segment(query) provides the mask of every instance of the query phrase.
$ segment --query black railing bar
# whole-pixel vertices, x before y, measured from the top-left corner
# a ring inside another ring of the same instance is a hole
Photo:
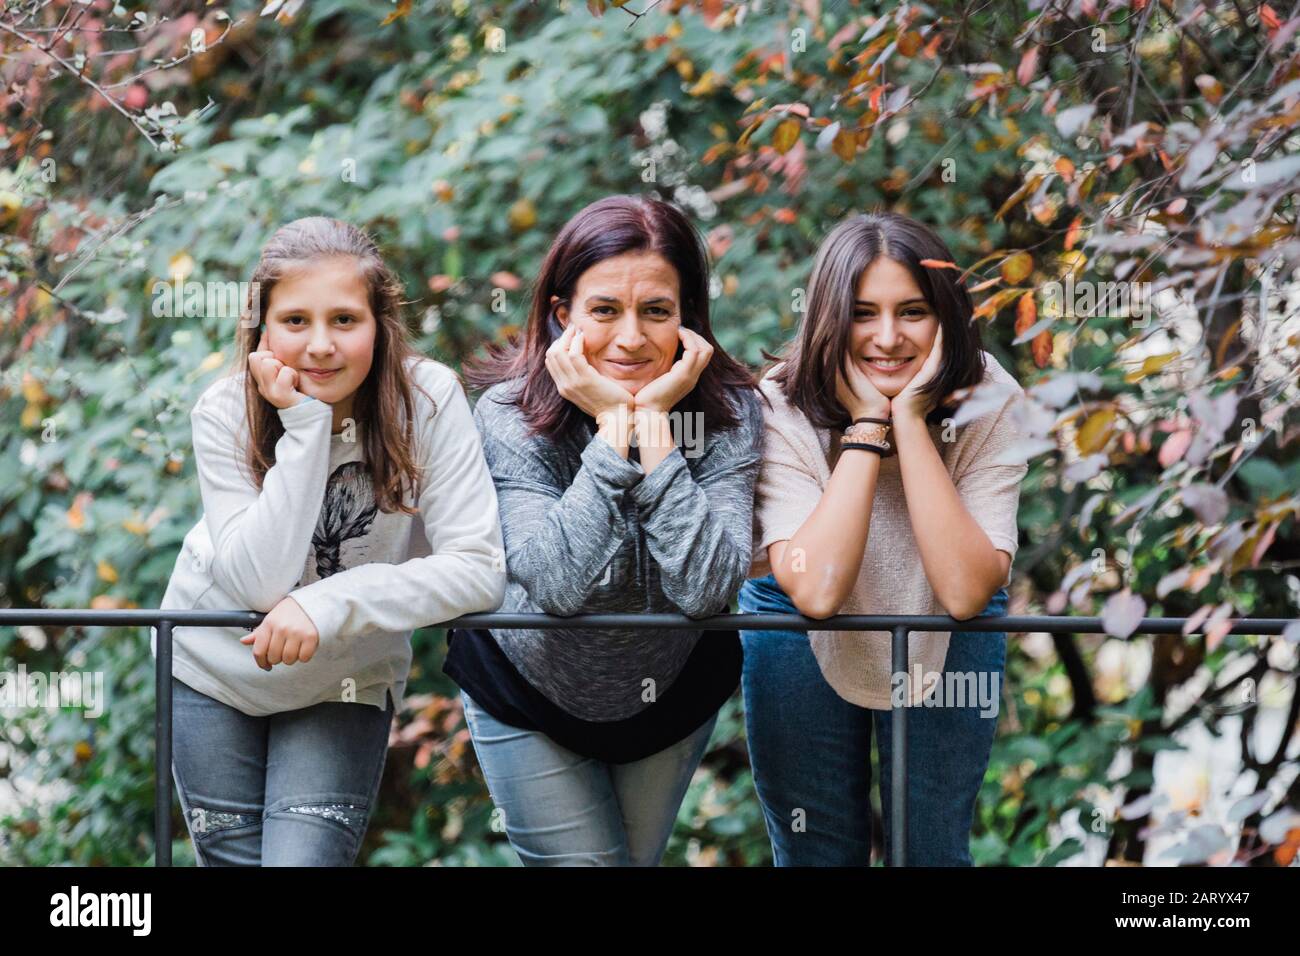
[[[906,626],[910,631],[1106,633],[1101,618],[1080,616],[992,616],[959,620],[943,615],[841,615],[819,620],[796,614],[722,614],[698,619],[676,614],[595,613],[563,617],[534,613],[491,612],[467,615],[435,626],[505,629],[635,628],[648,630],[723,629],[817,631],[863,630],[889,631],[898,626]],[[138,609],[105,611],[74,609],[0,609],[0,626],[43,624],[58,626],[156,626],[165,619],[177,626],[232,626],[255,627],[265,615],[258,612]],[[1259,635],[1278,635],[1295,620],[1283,618],[1236,618],[1228,633]],[[1135,634],[1180,634],[1188,618],[1182,617],[1143,618],[1134,629]],[[1191,633],[1205,633],[1203,625]]]
[[[892,750],[890,771],[891,789],[890,850],[890,866],[902,867],[906,865],[906,846],[908,795],[906,791],[909,781],[907,769],[908,761],[908,744],[907,729],[909,706],[895,706],[890,708]],[[893,627],[891,645],[891,673],[895,675],[906,674],[908,670],[908,646],[909,628],[901,624]]]

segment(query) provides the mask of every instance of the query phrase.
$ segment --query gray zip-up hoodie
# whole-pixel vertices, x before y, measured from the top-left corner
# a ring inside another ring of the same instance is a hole
[[[701,617],[724,612],[750,569],[753,495],[761,454],[763,416],[755,391],[733,392],[732,405],[739,408],[739,426],[728,430],[690,429],[692,422],[682,421],[683,442],[646,476],[634,456],[625,459],[588,424],[558,443],[531,432],[518,406],[504,402],[518,386],[502,382],[483,393],[474,413],[498,496],[509,580],[501,612],[543,612],[558,615],[603,612],[659,612]],[[607,721],[626,718],[649,706],[675,680],[702,631],[572,630],[493,630],[493,635],[516,668],[555,704],[582,720]]]

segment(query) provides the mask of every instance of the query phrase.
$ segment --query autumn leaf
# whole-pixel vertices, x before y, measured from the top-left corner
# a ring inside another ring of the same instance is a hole
[[[956,271],[961,271],[959,266],[952,262],[944,260],[939,260],[926,258],[919,261],[921,265],[928,268],[948,269],[952,269]]]
[[[1035,174],[1007,198],[995,214],[994,218],[1000,222],[1007,212],[1038,188],[1043,178],[1043,174]]]
[[[1031,345],[1032,353],[1037,368],[1044,368],[1049,364],[1053,348],[1053,337],[1049,331],[1045,330],[1035,337]]]
[[[1150,375],[1154,374],[1179,357],[1181,353],[1176,351],[1147,357],[1139,368],[1129,372],[1125,376],[1125,381],[1130,384],[1138,382]]]
[[[919,33],[915,31],[907,31],[899,36],[897,40],[897,49],[900,54],[906,57],[913,57],[921,47],[922,43],[922,39]]]
[[[1032,291],[1021,296],[1016,305],[1016,319],[1014,330],[1018,337],[1032,327],[1037,317],[1037,310]]]
[[[1090,414],[1076,435],[1076,444],[1081,454],[1088,455],[1097,453],[1104,448],[1113,430],[1113,424],[1117,414],[1115,408],[1105,408]]]
[[[1072,250],[1078,240],[1082,230],[1082,216],[1075,218],[1067,229],[1064,241],[1064,247],[1066,251]]]
[[[67,511],[66,516],[68,525],[75,530],[81,530],[85,524],[85,508],[93,499],[89,493],[83,492],[77,495]]]
[[[511,205],[508,214],[508,220],[511,227],[518,232],[524,231],[536,224],[537,218],[536,210],[532,202],[526,198],[521,198]]]
[[[794,119],[786,119],[779,124],[774,133],[772,143],[773,147],[778,153],[785,154],[792,148],[798,140],[801,130],[801,125],[799,121]]]
[[[387,26],[399,19],[406,17],[411,13],[412,5],[412,0],[399,0],[394,10],[387,15],[381,22],[380,26]],[[592,8],[592,0],[589,0],[588,7]]]
[[[1004,260],[1000,269],[1003,280],[1010,285],[1017,285],[1024,281],[1033,271],[1033,258],[1029,253],[1021,251]]]
[[[1025,51],[1021,58],[1016,74],[1018,82],[1023,86],[1028,86],[1036,73],[1040,50],[1040,46],[1036,44]]]
[[[1161,446],[1157,459],[1162,468],[1167,468],[1181,459],[1190,445],[1193,437],[1193,432],[1188,429],[1181,429],[1171,434]]]

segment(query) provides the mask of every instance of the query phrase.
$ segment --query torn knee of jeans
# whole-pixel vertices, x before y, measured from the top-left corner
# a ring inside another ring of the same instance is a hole
[[[335,821],[355,830],[364,825],[368,812],[366,807],[352,804],[340,803],[311,803],[284,807],[278,812],[287,813],[295,813],[315,816]]]
[[[192,832],[198,835],[223,830],[252,825],[260,823],[260,816],[254,813],[243,813],[213,810],[208,808],[197,807],[190,809],[190,823]]]

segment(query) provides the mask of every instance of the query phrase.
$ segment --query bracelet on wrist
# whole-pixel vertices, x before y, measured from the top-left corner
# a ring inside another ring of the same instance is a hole
[[[874,452],[882,458],[887,457],[890,450],[888,446],[883,446],[862,442],[850,442],[841,444],[841,450],[850,450],[854,449]]]

